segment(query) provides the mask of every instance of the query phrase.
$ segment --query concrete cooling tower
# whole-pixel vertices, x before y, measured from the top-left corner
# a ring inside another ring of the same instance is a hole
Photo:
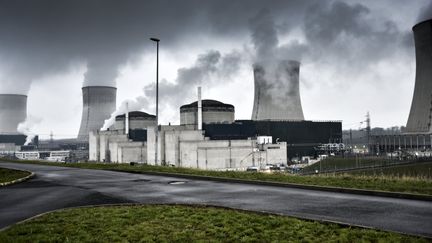
[[[252,120],[304,120],[299,91],[299,73],[300,63],[297,61],[292,61],[284,60],[279,62],[274,66],[266,66],[259,64],[254,64],[254,85],[255,89],[254,94],[254,103],[252,115]]]
[[[83,100],[83,107],[81,124],[77,140],[83,142],[88,142],[89,133],[90,131],[99,130],[103,125],[105,120],[109,118],[111,114],[115,111],[116,107],[116,87],[98,86],[88,86],[82,88]]]
[[[0,94],[0,134],[18,134],[17,129],[19,123],[25,121],[27,112],[27,95],[9,94]]]
[[[413,29],[415,43],[416,65],[416,76],[414,93],[409,116],[406,128],[406,133],[428,133],[432,132],[431,126],[432,112],[432,19],[416,24]]]

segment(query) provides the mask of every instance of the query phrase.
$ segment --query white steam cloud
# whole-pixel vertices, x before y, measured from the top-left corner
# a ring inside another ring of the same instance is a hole
[[[30,144],[36,135],[33,131],[32,131],[35,125],[36,125],[43,121],[42,120],[41,118],[33,117],[35,116],[28,115],[25,121],[22,122],[18,124],[17,131],[27,136],[26,139],[26,141],[24,145],[26,145]]]
[[[159,84],[159,108],[160,114],[169,110],[178,110],[179,106],[183,105],[187,98],[194,96],[195,89],[198,85],[202,85],[206,88],[214,87],[219,85],[223,85],[231,81],[233,76],[239,71],[241,65],[245,60],[244,58],[245,54],[237,50],[235,50],[223,55],[219,51],[211,50],[198,56],[194,64],[190,67],[178,69],[175,82],[170,82],[163,78]],[[155,98],[155,84],[150,84],[144,87],[144,94],[132,100],[123,101],[119,108],[113,113],[109,119],[105,120],[102,130],[108,129],[115,121],[115,117],[125,113],[126,109],[126,103],[129,103],[129,111],[140,111],[149,112],[149,110],[154,110]],[[178,111],[171,117],[178,119]]]

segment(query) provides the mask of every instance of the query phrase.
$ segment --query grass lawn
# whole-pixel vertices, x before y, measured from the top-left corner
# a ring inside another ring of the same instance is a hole
[[[414,162],[407,164],[400,164],[404,161],[392,161],[384,158],[370,157],[346,158],[335,158],[331,157],[304,168],[302,173],[314,173],[316,170],[324,172],[329,172],[331,173],[336,170],[352,169],[364,167],[377,167],[374,169],[364,169],[365,173],[360,173],[366,175],[375,174],[379,174],[403,177],[414,177],[428,179],[432,180],[432,161]],[[356,172],[346,171],[349,174],[359,174]],[[378,167],[381,166],[388,166],[391,165],[391,167]],[[390,169],[392,168],[399,168],[397,169]],[[376,173],[381,172],[383,173]]]
[[[224,171],[210,171],[195,169],[172,167],[162,166],[140,165],[132,166],[128,164],[94,163],[62,163],[50,162],[28,161],[19,161],[19,163],[27,163],[47,165],[51,165],[80,168],[114,170],[119,171],[139,173],[152,172],[164,172],[217,177],[278,182],[285,183],[292,183],[312,185],[362,189],[387,191],[394,192],[400,192],[432,195],[432,179],[422,178],[401,178],[393,176],[379,175],[359,175],[341,174],[331,175],[309,176],[302,176],[283,173],[275,173],[271,174],[250,172]]]
[[[29,175],[30,175],[30,173],[25,171],[16,170],[10,169],[0,168],[0,183],[10,182],[11,181],[25,177]]]
[[[420,178],[432,180],[432,162],[425,163],[421,163],[401,165],[389,167],[379,168],[368,169],[357,171],[347,172],[345,173],[356,175],[377,175],[390,176],[404,178]]]
[[[426,239],[394,233],[355,227],[347,227],[330,223],[321,223],[314,221],[301,220],[291,217],[262,214],[220,208],[197,206],[147,205],[145,206],[119,206],[79,208],[63,210],[48,214],[14,226],[0,233],[0,242],[427,242]]]

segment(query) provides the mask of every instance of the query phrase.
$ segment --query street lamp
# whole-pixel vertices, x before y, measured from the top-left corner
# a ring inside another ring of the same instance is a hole
[[[150,40],[156,42],[157,51],[156,68],[156,124],[155,149],[155,165],[157,165],[158,153],[158,138],[159,134],[158,127],[158,79],[159,61],[159,44],[160,40],[156,38],[150,38]]]

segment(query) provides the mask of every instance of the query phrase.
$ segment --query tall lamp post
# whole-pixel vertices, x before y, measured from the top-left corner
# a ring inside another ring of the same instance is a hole
[[[156,124],[155,149],[155,165],[157,165],[158,161],[158,138],[159,134],[158,127],[158,79],[159,61],[159,44],[160,40],[156,38],[150,38],[150,40],[156,42],[157,51],[156,68]]]

